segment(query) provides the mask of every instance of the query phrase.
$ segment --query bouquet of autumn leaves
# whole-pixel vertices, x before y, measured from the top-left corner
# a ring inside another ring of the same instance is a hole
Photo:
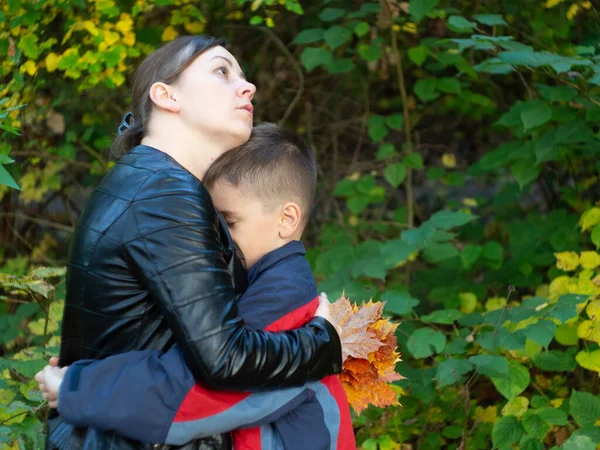
[[[382,317],[384,303],[370,301],[359,306],[351,304],[349,300],[344,295],[332,304],[330,310],[342,330],[341,337],[345,361],[339,377],[343,385],[350,404],[357,414],[370,404],[380,407],[399,404],[395,393],[389,383],[404,378],[395,372],[395,365],[400,359],[400,355],[397,351],[397,342],[394,332],[398,325],[392,323]]]

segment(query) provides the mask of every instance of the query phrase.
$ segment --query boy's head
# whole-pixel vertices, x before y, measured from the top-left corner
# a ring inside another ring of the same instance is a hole
[[[310,148],[300,137],[271,123],[265,123],[254,127],[248,142],[220,156],[211,166],[204,176],[203,182],[210,193],[216,208],[220,211],[227,223],[232,236],[244,254],[247,266],[251,267],[266,254],[301,236],[313,206],[316,187],[316,166],[313,154]]]

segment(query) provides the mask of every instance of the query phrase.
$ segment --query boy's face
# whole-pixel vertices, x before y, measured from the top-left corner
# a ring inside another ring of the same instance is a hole
[[[231,236],[240,248],[244,255],[248,270],[261,258],[268,253],[280,247],[283,242],[279,238],[279,230],[280,212],[279,208],[270,208],[254,196],[248,195],[243,192],[243,188],[235,188],[226,183],[216,182],[210,190],[211,197],[216,208],[220,211],[228,226]]]

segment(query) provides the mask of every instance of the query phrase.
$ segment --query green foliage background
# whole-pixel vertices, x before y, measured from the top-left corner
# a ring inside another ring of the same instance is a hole
[[[295,0],[215,1],[159,0],[32,1],[8,0],[0,4],[0,196],[1,201],[0,394],[0,444],[10,448],[43,448],[43,420],[47,410],[30,379],[57,350],[63,293],[62,282],[69,238],[84,201],[112,163],[108,150],[120,118],[127,108],[129,83],[136,64],[159,45],[180,34],[201,33],[226,36],[249,78],[259,86],[255,100],[257,121],[275,121],[302,134],[317,152],[320,176],[318,206],[306,236],[311,262],[320,287],[335,299],[343,290],[353,301],[386,300],[386,312],[402,322],[397,333],[404,360],[396,368],[406,378],[395,385],[403,407],[369,409],[353,419],[358,441],[362,449],[595,449],[600,442],[600,326],[596,320],[600,312],[600,203],[600,60],[600,16],[593,2],[576,0],[529,0],[473,1],[410,0],[299,2]]]

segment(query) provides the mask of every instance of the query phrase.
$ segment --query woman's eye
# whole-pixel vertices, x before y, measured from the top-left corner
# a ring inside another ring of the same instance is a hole
[[[217,71],[219,73],[226,77],[227,77],[229,73],[229,69],[227,68],[228,67],[222,66],[218,68]]]
[[[230,228],[234,226],[235,222],[226,222],[227,226]]]

